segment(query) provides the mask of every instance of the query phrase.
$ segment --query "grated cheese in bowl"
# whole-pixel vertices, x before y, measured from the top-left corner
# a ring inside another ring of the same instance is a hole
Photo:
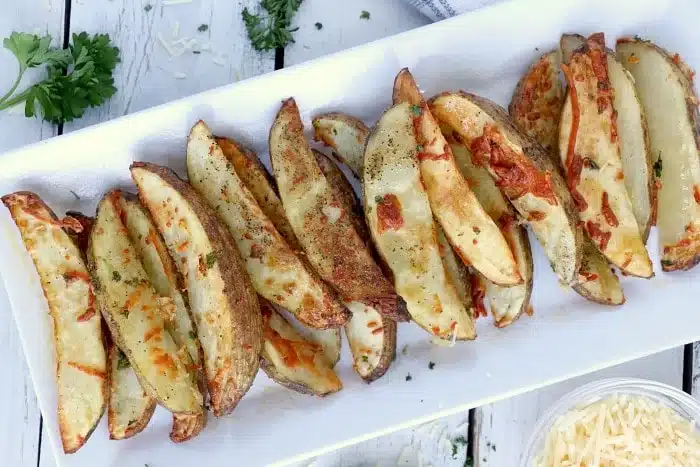
[[[565,397],[539,422],[521,462],[521,467],[608,467],[629,466],[638,467],[695,466],[700,467],[700,432],[695,422],[700,418],[700,404],[685,393],[666,385],[649,381],[626,379],[615,379],[602,381],[585,386]]]

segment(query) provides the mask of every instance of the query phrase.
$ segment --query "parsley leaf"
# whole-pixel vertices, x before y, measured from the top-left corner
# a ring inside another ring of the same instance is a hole
[[[200,32],[206,32],[209,28],[210,27],[206,24],[202,24],[196,29]]]
[[[360,15],[360,19],[370,20],[370,14],[368,11],[364,10],[363,10]]]
[[[5,95],[0,98],[0,111],[25,102],[25,116],[31,117],[37,114],[38,106],[44,120],[56,124],[71,121],[82,116],[87,108],[99,106],[112,96],[116,91],[112,74],[119,60],[119,49],[111,44],[109,36],[98,34],[91,37],[86,33],[74,34],[69,49],[51,48],[51,36],[39,37],[35,35],[15,32],[3,41],[3,46],[14,54],[18,62],[19,68],[17,81]],[[26,69],[46,65],[47,77],[20,93],[13,95]]]
[[[127,358],[124,353],[120,350],[118,350],[117,369],[122,369],[129,368],[130,364]]]
[[[317,30],[321,30],[323,28],[323,24],[319,22],[317,22],[315,23],[315,27]]]
[[[251,14],[247,7],[242,11],[242,18],[249,38],[254,49],[261,51],[267,51],[282,47],[295,42],[291,34],[299,28],[290,28],[292,19],[299,7],[302,0],[262,0],[259,5],[265,12],[265,14]]]
[[[660,178],[662,173],[663,167],[662,159],[661,157],[661,153],[659,153],[659,157],[653,165],[653,168],[656,178]]]
[[[112,273],[112,280],[115,282],[120,282],[122,278],[121,279],[121,274],[116,270],[115,269]]]
[[[206,257],[205,261],[207,269],[211,269],[213,267],[217,260],[215,252],[211,252],[206,255]]]

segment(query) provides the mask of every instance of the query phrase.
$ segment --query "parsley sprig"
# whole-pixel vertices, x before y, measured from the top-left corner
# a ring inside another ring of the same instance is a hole
[[[109,35],[101,34],[90,36],[86,33],[74,34],[68,49],[52,47],[50,34],[42,37],[32,34],[14,32],[3,41],[3,46],[14,54],[18,62],[18,77],[9,91],[0,98],[0,111],[25,102],[25,116],[30,117],[35,116],[39,108],[43,119],[52,123],[69,122],[82,116],[87,108],[99,106],[112,96],[116,91],[112,74],[119,60],[119,49],[111,44]],[[29,69],[46,65],[47,75],[45,79],[32,85],[22,92],[15,94],[25,72]]]
[[[260,7],[267,13],[257,15],[250,13],[247,7],[242,11],[242,16],[248,36],[254,49],[261,51],[267,51],[283,47],[294,42],[292,35],[298,28],[290,29],[292,18],[300,7],[302,0],[261,0]]]

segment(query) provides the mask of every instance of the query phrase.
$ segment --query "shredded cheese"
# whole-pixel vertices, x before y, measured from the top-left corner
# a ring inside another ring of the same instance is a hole
[[[543,450],[533,462],[532,467],[574,466],[579,467],[611,467],[628,466],[641,467],[700,466],[700,433],[696,430],[695,423],[684,419],[671,409],[646,397],[621,395],[608,398],[573,410],[557,419],[546,437]]]

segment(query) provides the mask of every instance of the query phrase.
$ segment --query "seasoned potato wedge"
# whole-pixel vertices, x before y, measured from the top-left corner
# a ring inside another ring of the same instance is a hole
[[[353,359],[353,367],[360,377],[367,382],[371,382],[382,376],[388,369],[395,353],[397,327],[396,322],[387,317],[383,316],[376,310],[359,302],[350,302],[345,305],[353,312],[352,319],[344,326]],[[365,222],[361,204],[349,182],[337,165],[329,158],[318,151],[314,151],[317,161],[335,196],[349,217],[363,241],[376,257],[376,252],[373,248],[369,231]],[[364,141],[357,141],[364,151]]]
[[[213,207],[229,229],[243,259],[255,290],[262,296],[291,312],[304,324],[321,329],[341,326],[349,317],[349,313],[335,295],[310,268],[299,259],[262,211],[255,199],[232,168],[227,168],[227,161],[205,123],[200,121],[191,129],[187,147],[187,163],[189,179],[195,190]]]
[[[366,145],[363,181],[365,215],[376,247],[393,273],[396,289],[405,300],[412,318],[419,326],[435,336],[444,339],[474,339],[476,335],[474,321],[465,308],[452,282],[446,274],[441,256],[431,209],[422,181],[417,159],[417,139],[413,124],[413,115],[410,103],[404,102],[394,106],[385,112],[371,133]]]
[[[186,296],[180,289],[184,287],[183,280],[167,250],[166,246],[151,219],[149,214],[134,194],[118,191],[119,196],[120,214],[122,222],[126,228],[130,239],[137,252],[150,281],[159,295],[170,298],[170,302],[161,308],[165,326],[179,349],[186,348],[187,358],[185,362],[194,365],[199,388],[205,395],[206,388],[202,371],[203,356],[200,343],[187,305]],[[176,442],[186,441],[199,434],[206,422],[206,413],[203,406],[198,414],[174,414],[171,439]]]
[[[625,297],[619,279],[615,273],[611,268],[607,260],[592,243],[590,240],[586,239],[583,245],[583,253],[581,265],[578,274],[578,281],[571,286],[575,291],[585,298],[591,301],[606,305],[621,305],[625,303]]]
[[[692,73],[677,54],[672,55],[650,42],[632,39],[618,40],[617,53],[622,63],[633,76],[637,93],[645,111],[650,143],[659,190],[658,195],[658,212],[656,222],[658,228],[661,253],[661,264],[664,271],[690,269],[700,261],[700,153],[698,102],[693,88]]]
[[[383,274],[340,203],[335,197],[315,158],[303,133],[303,126],[295,100],[291,98],[284,101],[270,131],[269,145],[273,171],[287,216],[310,262],[323,279],[334,287],[346,302],[358,301],[374,308],[384,315],[397,320],[407,320],[408,316],[391,283]]]
[[[584,36],[577,34],[563,34],[560,39],[561,62],[568,65],[573,54],[575,50],[581,47],[586,44],[586,39]]]
[[[568,186],[585,230],[591,240],[610,262],[628,274],[640,277],[652,277],[653,271],[624,181],[617,128],[617,113],[614,107],[614,91],[610,84],[603,34],[599,33],[591,36],[584,46],[575,50],[568,65],[563,66],[568,85],[568,90],[563,109],[560,124],[560,156]]]
[[[409,70],[403,68],[395,78],[393,93],[393,103],[408,102],[411,106],[419,147],[417,155],[422,178],[434,215],[443,229],[454,249],[464,262],[471,265],[491,281],[503,285],[509,286],[522,283],[515,260],[507,242],[493,219],[486,213],[456,166],[451,150],[426,104]]]
[[[486,168],[475,165],[470,152],[464,145],[449,137],[448,138],[459,169],[472,188],[478,200],[485,210],[499,226],[504,236],[507,240],[518,264],[519,272],[525,283],[510,287],[504,287],[487,280],[483,281],[483,289],[490,302],[490,308],[496,327],[505,327],[517,319],[523,312],[527,311],[533,284],[533,263],[529,239],[525,228],[516,222],[516,214],[511,205],[501,192]],[[444,133],[451,136],[452,132],[449,128],[445,126]],[[475,308],[481,308],[476,303]]]
[[[550,156],[558,156],[558,127],[564,95],[562,83],[559,79],[560,57],[560,52],[556,50],[544,54],[529,69],[521,79],[517,85],[509,106],[509,113],[518,127],[527,135],[538,141]]]
[[[204,359],[204,370],[212,410],[215,416],[221,416],[231,412],[250,387],[259,367],[258,356],[262,346],[262,321],[256,296],[242,260],[230,235],[215,213],[196,192],[169,169],[152,164],[137,162],[131,165],[132,177],[139,189],[139,197],[150,213],[184,279],[189,298],[190,309],[202,347]]]
[[[369,128],[360,120],[349,115],[338,112],[332,112],[316,116],[312,122],[314,129],[314,141],[321,141],[332,148],[335,156],[342,162],[346,164],[357,177],[361,178],[362,174],[364,155],[364,144],[369,133]]]
[[[263,321],[264,342],[260,360],[261,367],[270,378],[290,389],[305,394],[324,396],[342,390],[342,384],[325,355],[322,346],[306,339],[274,309],[270,303],[261,298],[260,302]]]
[[[110,364],[109,383],[108,429],[110,439],[118,440],[129,438],[139,433],[146,427],[152,416],[156,406],[156,400],[145,392],[127,358],[116,345],[112,344],[109,350],[109,358]]]
[[[559,172],[540,146],[518,131],[504,110],[489,100],[472,94],[457,92],[438,95],[429,102],[432,113],[453,137],[470,149],[474,165],[487,168],[489,173],[501,190],[532,229],[550,261],[555,272],[563,283],[570,284],[576,280],[581,256],[582,233],[571,197]]]
[[[106,195],[99,204],[87,251],[88,265],[93,282],[96,286],[96,300],[116,344],[126,356],[140,383],[146,393],[172,412],[193,414],[203,405],[203,397],[196,385],[193,373],[179,358],[177,345],[165,328],[162,308],[166,305],[164,299],[154,289],[127,234],[121,219],[120,195],[118,191],[112,191]]]
[[[240,180],[250,192],[262,211],[272,223],[284,239],[293,250],[302,250],[284,211],[282,203],[278,195],[274,180],[255,153],[230,138],[215,137],[216,142],[226,158],[232,165]]]
[[[107,358],[104,346],[100,315],[95,308],[92,286],[82,254],[78,247],[65,231],[64,226],[80,231],[82,226],[74,220],[60,221],[53,212],[36,194],[28,192],[16,192],[2,197],[2,202],[8,209],[18,228],[25,246],[35,265],[48,305],[53,327],[56,358],[56,373],[59,427],[64,453],[74,453],[87,441],[103,414],[107,403]]]
[[[471,274],[468,267],[459,259],[457,255],[439,224],[436,224],[436,229],[438,245],[447,276],[454,286],[459,298],[470,315],[475,316],[472,307],[471,280]]]

